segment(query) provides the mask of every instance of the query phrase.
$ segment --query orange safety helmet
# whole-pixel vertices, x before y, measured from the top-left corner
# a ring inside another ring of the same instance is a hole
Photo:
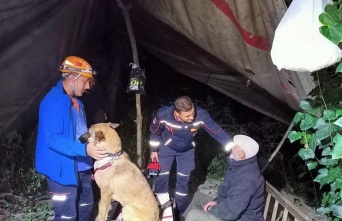
[[[85,60],[79,57],[75,56],[69,56],[65,58],[60,67],[60,71],[64,73],[72,72],[79,73],[79,74],[89,78],[94,78],[95,73],[96,74],[95,70],[93,70],[90,64]]]

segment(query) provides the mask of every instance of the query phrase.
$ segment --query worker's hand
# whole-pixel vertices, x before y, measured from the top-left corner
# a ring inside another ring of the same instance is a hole
[[[151,152],[150,157],[150,158],[153,163],[155,159],[156,162],[159,162],[158,153],[159,152]]]
[[[211,201],[207,203],[203,208],[204,211],[208,212],[210,210],[211,206],[215,205],[218,203],[214,201]]]
[[[86,151],[87,155],[97,160],[103,159],[104,158],[108,156],[108,152],[107,148],[103,147],[99,147],[94,144],[94,142],[88,142],[86,146]]]

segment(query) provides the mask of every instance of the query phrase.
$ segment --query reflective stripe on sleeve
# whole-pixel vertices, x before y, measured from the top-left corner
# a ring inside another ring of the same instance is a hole
[[[171,139],[167,140],[168,141],[164,144],[167,145],[173,140]]]
[[[149,141],[149,144],[153,147],[158,147],[160,144],[160,142],[158,141]]]

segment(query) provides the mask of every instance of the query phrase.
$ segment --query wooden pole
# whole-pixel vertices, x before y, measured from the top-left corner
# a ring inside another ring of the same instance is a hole
[[[139,63],[138,54],[137,50],[136,43],[133,31],[129,14],[129,10],[131,7],[131,5],[124,5],[121,0],[117,0],[118,4],[118,5],[122,10],[130,40],[132,49],[133,59],[134,64],[136,64],[140,68]],[[142,167],[142,120],[141,107],[140,94],[136,94],[136,105],[137,117],[135,123],[136,121],[137,127],[137,164],[141,169]]]
[[[281,147],[288,135],[294,125],[294,119],[293,119],[287,130],[282,139],[278,145],[276,149],[272,154],[264,166],[261,171],[262,174],[264,171],[275,156],[279,151]]]

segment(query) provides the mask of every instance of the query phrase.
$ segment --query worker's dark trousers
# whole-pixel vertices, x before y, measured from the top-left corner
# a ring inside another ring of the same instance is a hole
[[[194,153],[195,149],[194,148],[186,152],[181,153],[177,152],[166,146],[159,147],[159,161],[161,168],[160,172],[156,179],[155,186],[155,194],[168,193],[169,191],[169,175],[173,161],[176,159],[177,167],[177,178],[175,190],[175,197],[176,205],[178,209],[181,214],[185,211],[188,205],[188,184],[191,172],[193,171],[195,166],[194,157]]]
[[[78,177],[79,183],[78,187],[76,186],[65,186],[51,180],[52,179],[47,178],[49,189],[52,196],[53,209],[55,214],[54,221],[89,221],[91,217],[93,208],[93,199],[92,182],[90,170],[85,172],[78,172]]]

